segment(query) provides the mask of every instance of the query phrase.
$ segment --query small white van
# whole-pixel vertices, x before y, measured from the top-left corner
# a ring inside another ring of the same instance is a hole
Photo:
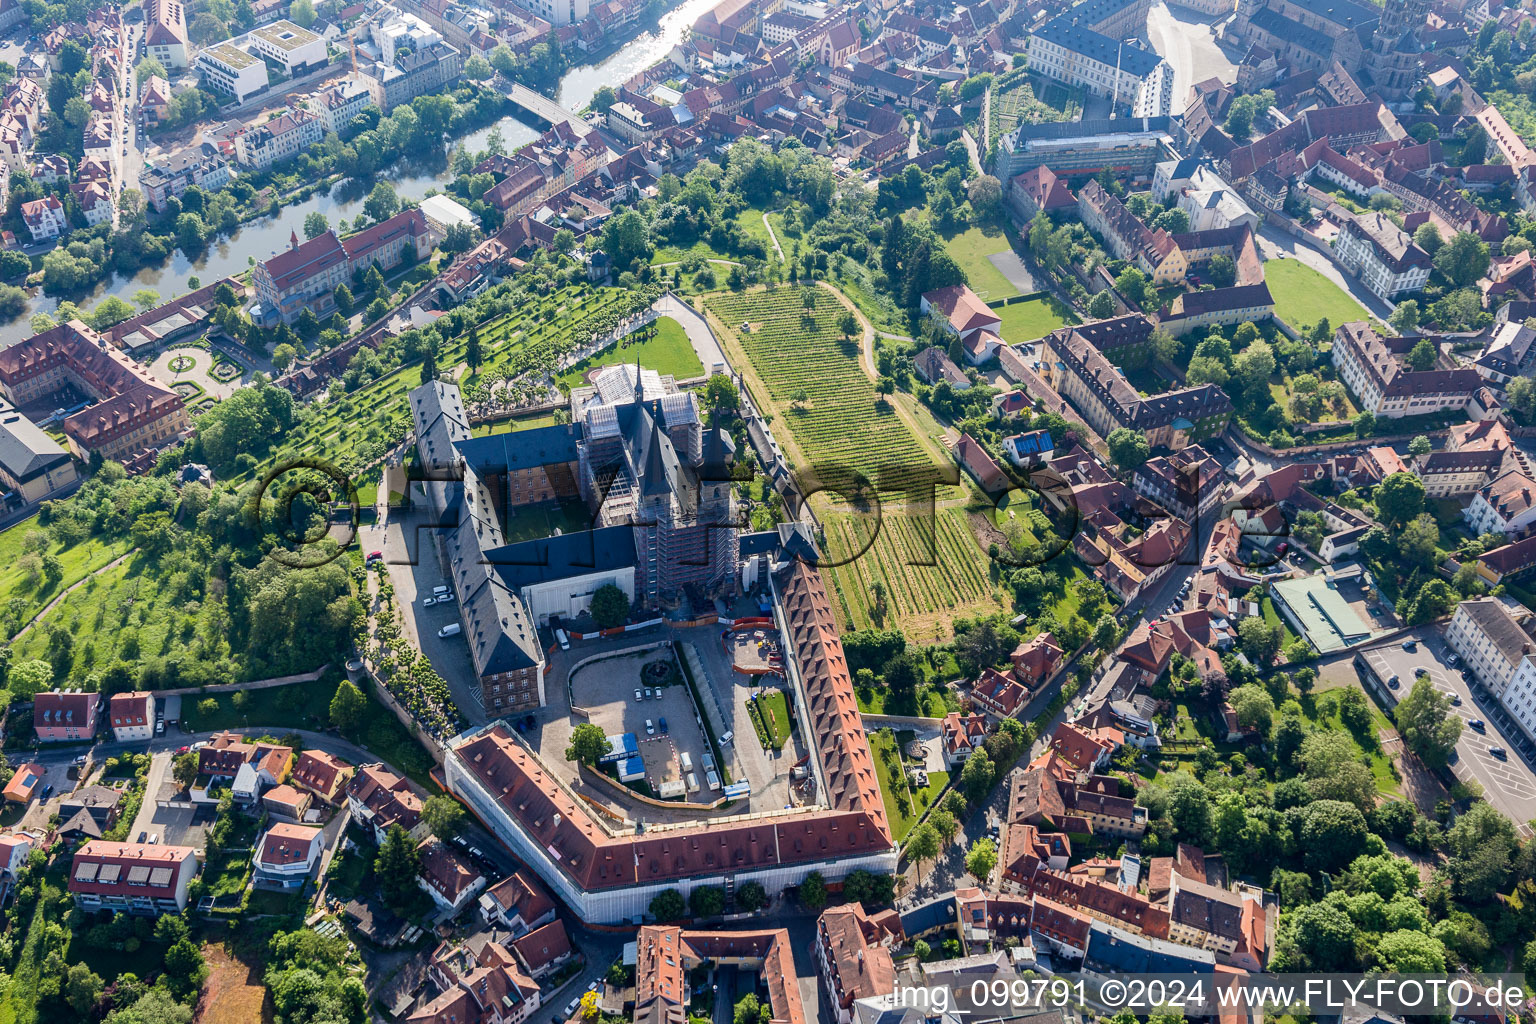
[[[693,767],[690,753],[685,751],[680,754],[681,767],[684,772],[691,772]]]
[[[441,628],[438,632],[438,637],[443,638],[451,637],[458,635],[462,630],[460,623],[452,623]]]

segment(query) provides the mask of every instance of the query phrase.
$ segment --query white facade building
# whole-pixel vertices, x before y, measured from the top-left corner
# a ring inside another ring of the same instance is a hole
[[[320,36],[288,20],[281,20],[254,29],[238,42],[244,48],[282,65],[288,75],[302,74],[311,69],[325,65],[328,60],[328,46]]]
[[[250,98],[266,89],[268,84],[267,68],[263,60],[228,42],[198,50],[194,63],[206,83],[223,93],[233,96],[237,103],[244,103]]]
[[[1349,216],[1341,226],[1334,243],[1335,257],[1348,272],[1358,277],[1372,292],[1385,301],[1391,301],[1397,294],[1420,290],[1427,282],[1432,265],[1429,255],[1417,245],[1409,234],[1379,212]]]
[[[1517,619],[1506,604],[1498,598],[1479,598],[1461,603],[1445,632],[1447,642],[1463,659],[1467,669],[1485,684],[1527,736],[1536,738],[1536,662],[1532,656],[1536,642],[1530,631],[1531,618]]]

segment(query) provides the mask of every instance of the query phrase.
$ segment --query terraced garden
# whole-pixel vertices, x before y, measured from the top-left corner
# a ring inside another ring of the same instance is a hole
[[[861,477],[881,493],[900,493],[933,476],[939,467],[889,403],[884,402],[859,364],[857,339],[844,341],[836,329],[843,307],[824,289],[783,288],[716,295],[707,300],[708,307],[745,354],[766,394],[755,394],[788,430],[802,457],[795,462],[802,471],[814,467],[822,480],[849,488]],[[809,309],[803,305],[807,294],[813,302]]]
[[[1026,73],[1014,72],[1002,77],[993,91],[990,109],[990,134],[995,139],[1013,130],[1019,122],[1036,123],[1072,120],[1082,109],[1082,90],[1070,90],[1054,83],[1048,83],[1039,97]]]
[[[875,532],[872,518],[855,515],[823,515],[829,560],[842,563],[826,571],[836,595],[833,603],[842,627],[849,630],[897,625],[916,641],[948,639],[952,618],[996,609],[983,552],[977,547],[963,509],[939,509],[933,518],[887,512]],[[876,594],[877,581],[883,590],[884,611]]]

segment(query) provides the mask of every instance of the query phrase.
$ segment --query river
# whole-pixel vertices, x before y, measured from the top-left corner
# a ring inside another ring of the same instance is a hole
[[[283,208],[278,214],[250,222],[191,257],[178,248],[164,265],[143,268],[131,275],[115,274],[99,283],[89,294],[74,298],[80,307],[90,309],[110,294],[132,303],[135,292],[149,288],[166,300],[190,290],[189,278],[197,277],[202,285],[223,276],[243,273],[255,260],[266,259],[286,246],[291,232],[302,232],[304,218],[311,212],[322,212],[334,227],[340,218],[356,219],[374,182],[363,185],[347,179],[326,193]],[[558,102],[567,110],[578,111],[586,107],[603,84],[616,86],[665,57],[690,25],[719,0],[683,0],[656,24],[598,63],[574,66],[562,77],[557,93]],[[446,151],[461,141],[471,153],[483,149],[493,127],[499,127],[509,152],[537,138],[539,130],[510,117],[446,145],[445,158],[431,167],[407,164],[375,179],[390,181],[402,197],[421,199],[429,189],[444,190],[449,180]],[[29,316],[57,309],[58,299],[38,293],[20,318],[0,326],[0,347],[30,337]]]

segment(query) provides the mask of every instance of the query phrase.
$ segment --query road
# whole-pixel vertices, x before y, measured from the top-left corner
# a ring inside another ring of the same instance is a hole
[[[1152,7],[1148,16],[1147,33],[1154,50],[1174,68],[1173,111],[1181,114],[1188,104],[1191,86],[1215,76],[1228,85],[1236,81],[1236,66],[1223,50],[1215,38],[1212,24],[1201,16],[1185,8],[1174,9],[1161,2]]]

